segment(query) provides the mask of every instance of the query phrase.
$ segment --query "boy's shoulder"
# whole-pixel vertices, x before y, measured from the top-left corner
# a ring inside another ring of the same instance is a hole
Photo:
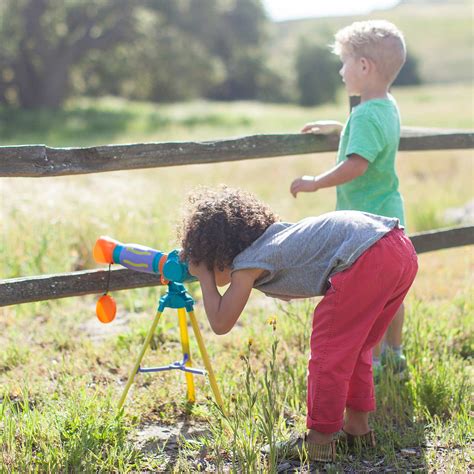
[[[351,117],[362,117],[379,116],[380,114],[384,114],[388,112],[397,111],[398,113],[398,108],[397,104],[395,100],[391,95],[388,99],[374,99],[366,101],[354,107],[351,112]]]
[[[367,127],[375,127],[380,133],[393,135],[395,133],[399,134],[400,124],[400,114],[396,103],[394,99],[374,99],[362,103],[354,108],[351,112],[348,122],[351,129],[355,127],[361,132],[366,131]]]

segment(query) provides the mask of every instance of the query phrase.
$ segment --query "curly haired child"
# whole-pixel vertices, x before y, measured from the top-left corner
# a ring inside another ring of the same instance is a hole
[[[399,182],[395,169],[395,162],[400,136],[400,118],[397,105],[389,89],[406,60],[406,48],[403,36],[396,26],[384,20],[354,22],[336,33],[333,52],[339,55],[342,62],[340,73],[349,95],[360,96],[360,104],[353,109],[345,125],[332,121],[308,122],[301,131],[305,133],[341,133],[336,166],[325,173],[315,176],[305,176],[295,179],[289,189],[295,198],[299,192],[314,192],[320,189],[337,186],[337,210],[357,210],[397,218],[404,224],[404,211],[403,200],[399,190]],[[402,330],[404,318],[404,307],[402,302],[387,333],[386,342],[392,368],[401,375],[407,366],[402,350]],[[380,346],[373,361],[380,372]],[[382,363],[388,358],[382,356]]]
[[[211,327],[218,334],[224,334],[232,329],[245,307],[252,289],[256,288],[269,296],[282,299],[303,298],[325,295],[314,311],[308,372],[307,407],[307,435],[293,439],[280,446],[289,457],[298,457],[300,452],[305,450],[311,460],[334,461],[336,445],[334,435],[343,428],[347,442],[355,440],[374,446],[374,436],[368,425],[368,414],[375,409],[372,369],[372,349],[381,338],[413,281],[417,270],[417,258],[413,246],[402,230],[398,220],[355,211],[337,211],[293,223],[281,222],[271,209],[250,194],[237,189],[224,188],[216,190],[204,190],[190,198],[191,205],[181,230],[182,258],[188,262],[190,273],[197,277],[201,285],[205,310]],[[222,296],[216,288],[231,283]]]

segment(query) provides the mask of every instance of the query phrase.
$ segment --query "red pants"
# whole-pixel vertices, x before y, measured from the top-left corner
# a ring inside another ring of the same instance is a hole
[[[308,368],[307,427],[322,433],[333,433],[342,429],[345,406],[350,407],[358,411],[375,411],[375,401],[372,368],[372,348],[380,341],[414,280],[418,268],[416,253],[410,240],[401,229],[394,229],[363,253],[350,268],[334,275],[331,279],[331,285],[324,297],[315,309],[311,339],[311,355]]]

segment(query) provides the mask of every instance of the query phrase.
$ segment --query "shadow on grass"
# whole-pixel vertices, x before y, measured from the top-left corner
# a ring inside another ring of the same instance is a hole
[[[205,458],[205,449],[199,440],[203,438],[207,438],[211,435],[208,424],[203,422],[193,421],[191,416],[184,416],[179,419],[173,424],[149,423],[141,427],[135,435],[135,444],[146,457],[153,457],[159,452],[164,460],[162,468],[164,472],[176,472],[175,469],[179,467],[179,459],[185,451],[185,445],[190,445],[193,449],[192,459],[187,459],[185,463],[193,465],[196,470],[203,471],[203,468],[209,467],[208,462]],[[195,450],[196,446],[200,453],[196,455]]]
[[[111,141],[119,135],[125,132],[137,114],[132,111],[123,109],[109,110],[89,106],[84,108],[50,110],[44,109],[34,111],[4,108],[0,108],[0,140],[4,143],[26,144],[43,143],[53,146],[76,146],[80,144],[89,144],[107,141]],[[159,116],[150,116],[151,125],[156,126],[160,123]],[[161,122],[167,122],[164,118]]]
[[[244,116],[233,116],[226,113],[201,113],[189,114],[182,117],[167,116],[165,111],[159,111],[152,104],[126,103],[122,105],[110,105],[99,103],[95,105],[77,105],[55,110],[48,109],[28,110],[0,107],[0,145],[44,144],[55,147],[71,147],[100,145],[114,143],[127,143],[131,141],[128,137],[136,135],[152,137],[172,127],[181,127],[186,130],[204,126],[213,127],[226,127],[247,126],[251,125],[251,120]]]

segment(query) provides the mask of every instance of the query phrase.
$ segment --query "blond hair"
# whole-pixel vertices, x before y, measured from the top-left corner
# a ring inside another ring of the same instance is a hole
[[[383,78],[390,84],[395,80],[406,59],[406,47],[403,35],[399,29],[393,24],[384,20],[358,21],[338,31],[335,36],[335,42],[332,46],[332,51],[340,56],[344,54],[358,58],[364,57],[372,61]]]

